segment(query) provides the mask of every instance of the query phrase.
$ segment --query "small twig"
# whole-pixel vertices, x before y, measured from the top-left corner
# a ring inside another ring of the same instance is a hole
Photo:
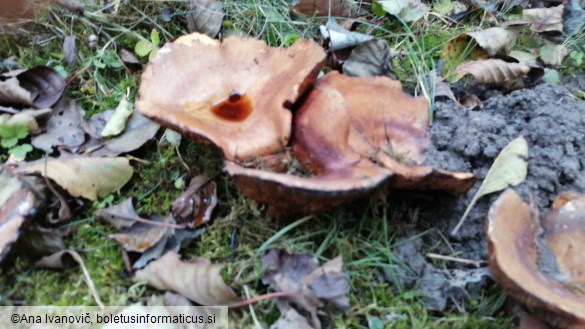
[[[0,112],[3,112],[13,114],[18,114],[20,111],[10,108],[0,106]]]
[[[280,292],[275,292],[257,296],[245,300],[241,302],[227,305],[230,308],[239,308],[250,305],[251,304],[259,302],[263,300],[271,299],[275,298],[291,296],[300,293],[297,291],[278,291]]]
[[[263,329],[262,325],[260,323],[257,318],[255,311],[252,304],[249,305],[250,314],[255,325],[258,329]],[[247,285],[244,285],[244,289],[246,297],[249,301],[250,298],[250,295],[249,290]]]
[[[79,254],[74,250],[66,250],[80,266],[87,284],[96,302],[100,307],[104,308],[105,306],[100,297],[93,281],[86,266],[85,265],[83,260]]]
[[[116,213],[115,217],[126,220],[130,220],[150,225],[157,226],[180,229],[184,229],[188,226],[184,225],[175,224],[164,222],[159,222],[139,217],[121,215]]]
[[[479,268],[480,267],[484,264],[488,263],[487,262],[482,260],[476,260],[466,259],[443,255],[431,253],[427,253],[426,256],[430,258],[457,262],[465,264],[472,265]]]

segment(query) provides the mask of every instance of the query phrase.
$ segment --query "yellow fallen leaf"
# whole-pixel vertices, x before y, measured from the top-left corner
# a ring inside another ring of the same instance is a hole
[[[491,193],[500,191],[511,186],[515,186],[523,182],[527,174],[527,169],[528,147],[524,138],[521,136],[511,141],[500,153],[495,160],[478,190],[472,199],[462,217],[457,225],[450,234],[456,235],[470,211],[478,199],[483,196]]]

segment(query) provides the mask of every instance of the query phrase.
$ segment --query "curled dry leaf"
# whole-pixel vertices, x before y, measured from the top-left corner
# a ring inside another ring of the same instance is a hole
[[[28,70],[8,72],[0,75],[0,104],[24,107],[47,108],[52,106],[61,96],[66,84],[61,75],[51,68],[44,66],[38,66]]]
[[[105,222],[109,224],[118,230],[128,228],[133,225],[136,221],[131,218],[138,218],[139,216],[134,208],[134,198],[129,198],[120,203],[107,208],[97,210],[94,214],[97,219]]]
[[[430,9],[424,4],[419,0],[382,0],[378,2],[384,11],[390,14],[400,18],[406,22],[412,22],[417,21],[423,17]]]
[[[390,50],[386,42],[380,39],[374,39],[365,42],[354,49],[352,51],[348,59],[343,64],[343,73],[349,76],[365,77],[370,76],[386,76],[396,80],[396,78],[392,69]]]
[[[133,111],[127,123],[124,131],[118,136],[104,140],[99,136],[103,128],[113,113],[113,111],[105,111],[95,115],[88,121],[84,121],[83,127],[86,132],[94,138],[82,146],[91,156],[115,156],[133,151],[139,148],[149,140],[153,139],[160,127],[158,124],[148,119],[137,111]]]
[[[585,246],[585,196],[580,196],[557,203],[560,207],[551,209],[546,216],[539,219],[537,210],[524,203],[514,191],[508,189],[494,202],[489,211],[487,228],[490,264],[494,278],[504,290],[530,313],[555,328],[585,328],[585,322],[585,270],[585,255],[582,251]],[[542,228],[544,239],[539,237]]]
[[[358,15],[359,8],[355,0],[336,0],[332,1],[328,0],[301,0],[291,7],[291,11],[297,14],[309,16],[346,17],[354,17]]]
[[[85,134],[82,126],[83,116],[85,113],[74,101],[64,96],[58,103],[54,105],[50,115],[51,115],[44,127],[45,132],[32,138],[31,142],[35,148],[40,149],[48,153],[53,153],[54,147],[61,148],[76,152],[85,140]]]
[[[118,233],[109,235],[108,237],[114,240],[127,251],[132,252],[137,252],[142,253],[157,244],[161,239],[167,235],[168,227],[153,225],[149,223],[135,223],[131,226],[124,229]],[[164,223],[169,221],[160,216],[154,216],[150,220],[154,222]]]
[[[504,55],[509,53],[516,42],[517,36],[517,32],[499,27],[493,27],[485,30],[465,33],[470,37],[486,52],[488,56],[492,57],[500,54]]]
[[[198,32],[203,33],[213,38],[218,34],[221,28],[225,14],[224,14],[222,2],[215,0],[189,0],[189,5],[190,11],[187,15],[188,32]]]
[[[216,185],[209,177],[199,175],[192,179],[187,190],[172,204],[171,211],[173,216],[178,223],[186,223],[188,228],[196,228],[201,226],[210,221],[213,210],[217,204]]]
[[[317,316],[318,309],[324,307],[326,302],[341,310],[346,310],[349,306],[349,276],[343,272],[343,261],[341,255],[320,266],[318,261],[309,255],[292,253],[285,250],[272,249],[262,258],[262,265],[265,272],[262,278],[263,284],[268,284],[278,291],[289,291],[298,293],[283,297],[287,301],[312,315],[308,320],[314,328],[320,328],[320,323]]]
[[[194,33],[180,38],[164,46],[143,74],[136,108],[146,116],[166,126],[200,140],[208,140],[221,148],[228,159],[242,159],[272,153],[287,145],[290,137],[292,115],[286,107],[294,102],[313,82],[322,66],[325,54],[322,48],[312,41],[300,40],[288,49],[270,48],[260,40],[234,37],[228,37],[221,43],[202,34]]]
[[[34,217],[37,212],[42,200],[38,200],[38,191],[32,191],[29,187],[36,184],[25,183],[8,168],[2,165],[0,168],[0,263],[10,250],[13,243],[17,241],[25,225]]]
[[[543,8],[523,9],[523,18],[531,22],[531,29],[536,32],[555,31],[563,31],[563,13],[564,5],[559,5],[559,6],[548,8]]]
[[[521,135],[507,144],[498,155],[494,161],[481,185],[469,204],[456,227],[452,230],[451,235],[456,235],[467,216],[469,212],[475,204],[478,199],[485,195],[503,190],[511,186],[515,186],[523,182],[526,177],[528,169],[528,146],[526,141]]]
[[[201,260],[181,261],[177,252],[168,252],[162,257],[152,262],[145,268],[137,272],[134,278],[135,281],[146,280],[149,284],[159,290],[169,290],[180,294],[200,305],[215,305],[213,306],[228,305],[242,301],[223,280],[220,274],[223,265],[212,264],[207,260]]]
[[[468,74],[473,75],[479,84],[502,84],[511,82],[516,79],[525,77],[531,70],[530,66],[523,64],[506,62],[500,59],[485,59],[487,60],[472,61],[459,65],[455,71],[456,81]]]
[[[126,95],[123,95],[117,107],[112,115],[101,132],[100,137],[110,137],[118,135],[124,131],[126,127],[126,124],[132,114],[134,109],[133,104],[128,101]]]
[[[36,66],[19,74],[15,77],[19,80],[20,85],[31,93],[33,104],[36,108],[46,108],[50,107],[58,101],[62,94],[66,86],[66,82],[60,74],[51,68],[46,66]]]
[[[33,162],[21,163],[14,171],[21,174],[29,173],[28,174],[36,173],[51,179],[61,187],[67,191],[72,197],[83,197],[95,201],[98,197],[102,197],[118,190],[128,182],[133,173],[133,168],[131,167],[127,158],[120,157],[110,158],[96,158],[80,156],[74,157],[65,157],[41,159]]]
[[[353,32],[346,29],[337,24],[337,22],[333,19],[329,19],[325,25],[321,25],[319,29],[327,47],[330,51],[334,51],[351,47],[354,47],[374,38],[373,36],[357,32]]]

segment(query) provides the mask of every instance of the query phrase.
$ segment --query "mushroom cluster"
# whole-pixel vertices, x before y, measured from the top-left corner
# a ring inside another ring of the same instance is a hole
[[[329,210],[343,203],[365,195],[385,182],[392,188],[440,190],[456,195],[466,192],[476,181],[474,174],[449,172],[422,165],[427,144],[428,104],[423,97],[412,97],[402,92],[400,82],[384,77],[349,77],[334,71],[316,79],[324,64],[325,52],[317,43],[301,39],[288,49],[268,47],[263,41],[247,38],[230,37],[220,42],[197,32],[180,38],[162,48],[143,74],[136,108],[147,117],[199,141],[211,142],[222,150],[226,160],[225,169],[236,181],[248,197],[267,204],[274,214],[308,213]]]

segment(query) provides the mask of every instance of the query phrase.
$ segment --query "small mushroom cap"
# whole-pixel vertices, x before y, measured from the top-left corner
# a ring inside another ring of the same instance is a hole
[[[489,210],[487,231],[490,263],[494,277],[504,291],[535,316],[555,327],[564,328],[585,328],[585,294],[583,288],[577,288],[581,283],[585,253],[581,250],[585,236],[583,228],[585,220],[585,206],[582,197],[579,202],[571,201],[557,209],[553,209],[543,220],[545,245],[540,236],[541,228],[536,210],[525,204],[513,190],[508,189],[496,200]],[[555,262],[559,265],[558,270],[554,269]],[[546,259],[548,253],[553,259]],[[551,227],[551,222],[556,222]]]
[[[322,66],[325,56],[324,50],[313,41],[300,40],[288,49],[268,47],[263,41],[248,38],[228,37],[221,43],[203,34],[195,33],[179,38],[161,48],[156,57],[143,73],[136,108],[143,114],[164,126],[172,128],[197,140],[207,140],[221,148],[228,159],[241,159],[273,153],[287,145],[290,138],[292,115],[286,107],[293,103],[314,81]]]

